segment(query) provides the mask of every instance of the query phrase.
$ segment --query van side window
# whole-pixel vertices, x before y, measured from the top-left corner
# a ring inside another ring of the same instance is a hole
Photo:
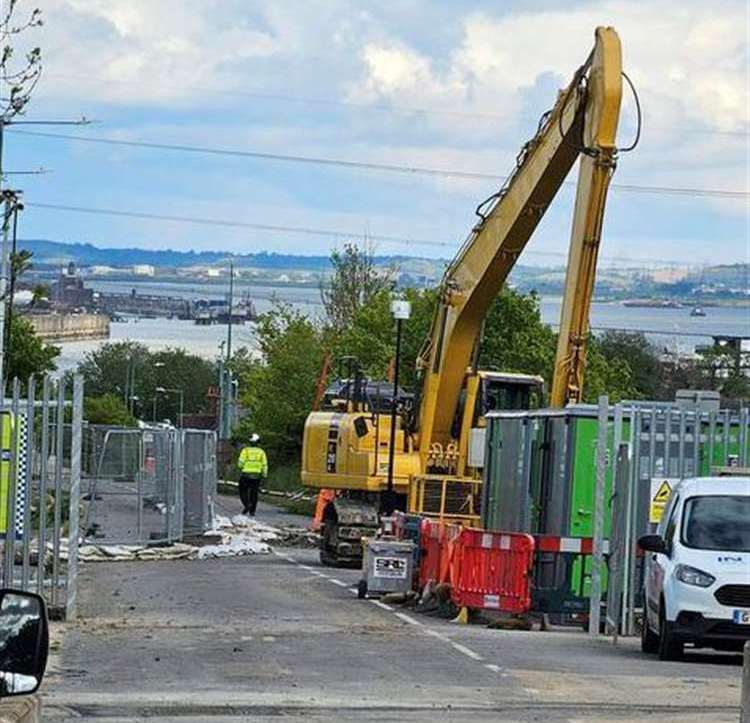
[[[667,539],[666,534],[666,530],[668,523],[671,519],[676,505],[677,498],[673,495],[667,503],[656,529],[656,533],[660,535],[663,539]]]
[[[664,534],[664,539],[669,545],[673,540],[676,529],[677,512],[679,507],[679,497],[675,497],[671,506],[668,520]]]

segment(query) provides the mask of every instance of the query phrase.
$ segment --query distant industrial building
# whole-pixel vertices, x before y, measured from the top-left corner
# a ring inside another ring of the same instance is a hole
[[[153,265],[143,264],[137,264],[132,266],[132,273],[136,276],[140,276],[153,277],[155,274],[155,268]]]
[[[116,273],[119,270],[111,266],[101,265],[93,265],[84,270],[87,275],[94,276],[100,276],[112,274]]]
[[[93,301],[93,290],[84,287],[84,282],[74,262],[71,262],[61,270],[57,280],[51,287],[50,301],[56,306],[63,308],[91,308]]]

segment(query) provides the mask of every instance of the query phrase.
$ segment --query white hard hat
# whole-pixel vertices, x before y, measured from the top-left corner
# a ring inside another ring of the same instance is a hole
[[[253,443],[258,442],[260,438],[258,434],[257,433],[253,433],[250,437],[250,442]]]

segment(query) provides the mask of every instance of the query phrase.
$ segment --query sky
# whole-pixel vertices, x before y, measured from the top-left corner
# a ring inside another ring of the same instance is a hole
[[[518,151],[592,48],[596,25],[613,25],[621,36],[625,69],[636,87],[643,110],[642,138],[636,150],[620,156],[614,184],[731,191],[740,197],[631,192],[613,187],[608,202],[601,255],[605,263],[733,263],[750,261],[748,233],[749,103],[748,3],[741,0],[596,0],[592,1],[398,0],[377,3],[341,0],[19,0],[18,16],[39,5],[45,24],[16,38],[19,47],[40,45],[45,71],[26,113],[25,120],[94,119],[84,127],[23,125],[7,129],[3,167],[13,172],[45,167],[46,174],[8,177],[24,194],[27,206],[20,223],[21,237],[95,243],[99,246],[325,254],[348,238],[393,237],[375,244],[378,253],[450,258],[473,225],[475,205],[498,189],[494,181],[289,162],[248,157],[100,144],[32,135],[45,133],[476,172],[504,176],[512,169]],[[527,264],[563,263],[569,239],[574,187],[563,187],[521,259]],[[219,226],[50,209],[36,204],[116,210],[120,212],[201,218],[238,224]],[[636,129],[633,97],[625,91],[618,144],[628,146]],[[251,228],[247,224],[340,232],[338,236]]]

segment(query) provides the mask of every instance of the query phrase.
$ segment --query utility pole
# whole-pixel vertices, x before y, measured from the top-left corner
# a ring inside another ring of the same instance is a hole
[[[226,359],[228,363],[231,359],[232,349],[232,327],[233,303],[234,281],[234,268],[233,261],[230,261],[229,270],[230,268],[229,285],[228,305],[227,338]]]
[[[2,245],[0,252],[0,302],[0,345],[0,386],[5,378],[5,370],[7,365],[5,363],[5,347],[6,299],[8,288],[8,277],[9,253],[6,230],[7,228],[7,221],[3,225]],[[3,152],[4,130],[6,122],[3,117],[0,121],[0,185],[1,187],[3,176]]]
[[[13,194],[13,204],[12,208],[13,222],[11,246],[9,261],[9,277],[10,277],[8,294],[7,315],[7,319],[4,326],[0,326],[0,329],[4,329],[4,349],[10,349],[10,341],[13,313],[13,305],[15,293],[16,277],[18,270],[14,273],[13,262],[16,257],[17,249],[17,240],[18,214],[24,207],[22,203],[18,200],[17,194]],[[7,195],[10,200],[10,191]],[[4,225],[4,230],[7,225],[7,221]]]

